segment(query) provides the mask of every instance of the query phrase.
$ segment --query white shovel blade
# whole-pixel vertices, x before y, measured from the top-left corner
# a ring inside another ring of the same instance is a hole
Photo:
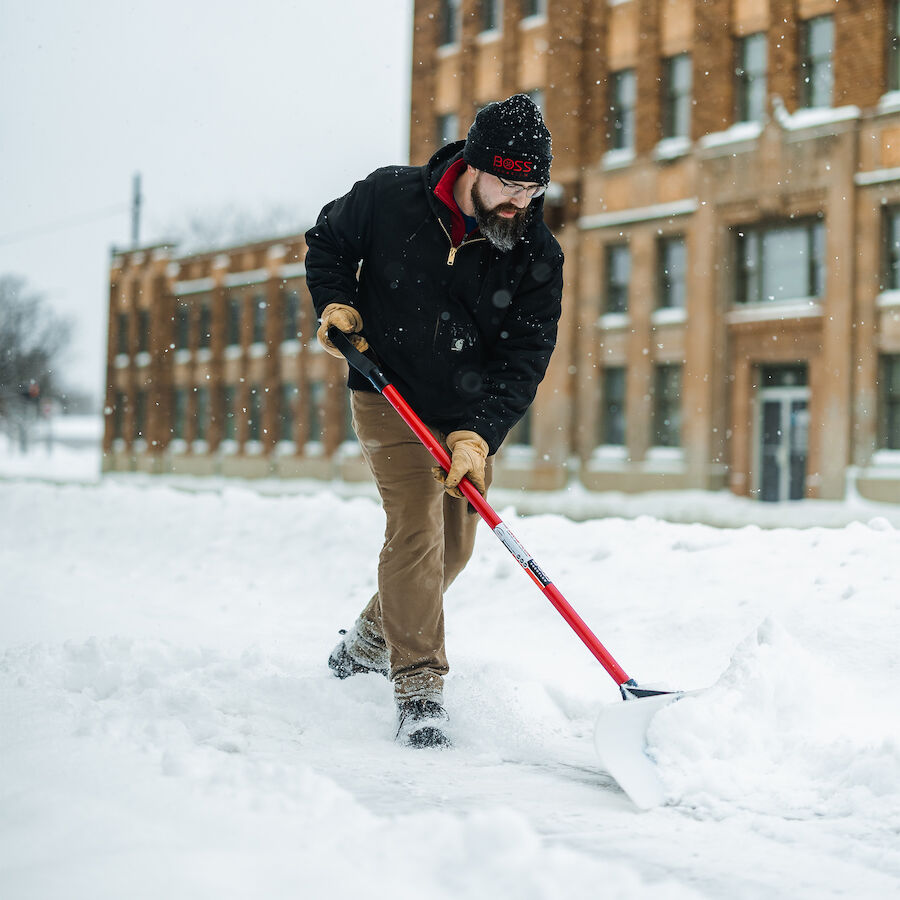
[[[664,789],[655,765],[646,753],[646,734],[651,719],[663,707],[685,695],[681,691],[648,697],[626,700],[603,708],[596,722],[594,739],[597,752],[604,768],[618,783],[635,804],[643,810],[662,805],[665,801]]]

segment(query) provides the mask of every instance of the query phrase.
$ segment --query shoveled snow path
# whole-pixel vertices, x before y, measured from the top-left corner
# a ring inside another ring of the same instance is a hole
[[[583,897],[599,883],[610,896],[884,897],[900,887],[900,747],[896,723],[898,620],[897,533],[881,521],[834,530],[727,531],[641,519],[573,523],[558,517],[505,518],[630,673],[680,687],[716,686],[695,704],[672,712],[651,735],[673,804],[641,815],[598,768],[590,737],[599,703],[616,702],[615,686],[485,528],[472,563],[447,596],[447,628],[452,670],[445,692],[457,747],[448,753],[418,753],[395,747],[390,685],[377,675],[336,681],[323,666],[339,627],[348,625],[370,592],[383,521],[375,503],[330,496],[263,498],[242,489],[199,495],[117,483],[85,488],[0,483],[0,895],[16,897],[210,896],[295,896],[299,884],[307,896],[379,897],[414,888],[433,896]]]

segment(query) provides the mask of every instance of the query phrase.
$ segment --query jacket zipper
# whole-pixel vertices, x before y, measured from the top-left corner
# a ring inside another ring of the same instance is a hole
[[[457,252],[465,245],[487,240],[484,238],[475,238],[469,241],[464,239],[458,246],[453,246],[452,239],[443,222],[438,218],[439,223],[444,231],[450,242],[450,249],[447,260],[447,266],[453,266]]]

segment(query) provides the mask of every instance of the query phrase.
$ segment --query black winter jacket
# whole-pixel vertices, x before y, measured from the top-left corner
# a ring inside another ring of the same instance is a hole
[[[444,173],[462,156],[463,141],[440,149],[424,167],[383,167],[356,184],[349,193],[325,206],[315,226],[307,232],[306,280],[318,315],[332,302],[348,303],[360,311],[365,335],[384,372],[426,424],[447,433],[462,429],[475,431],[486,440],[493,454],[531,403],[554,349],[561,306],[563,253],[542,220],[543,198],[531,202],[532,218],[523,238],[509,252],[501,252],[474,231],[453,251],[451,210],[433,193]],[[348,383],[352,389],[373,390],[367,380],[351,369]]]

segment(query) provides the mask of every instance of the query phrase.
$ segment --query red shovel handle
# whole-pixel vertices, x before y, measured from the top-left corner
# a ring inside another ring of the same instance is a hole
[[[464,478],[458,485],[462,493],[492,530],[618,685],[637,685],[630,678],[550,580],[485,499],[468,479]],[[373,361],[359,352],[345,334],[332,326],[328,332],[328,337],[347,359],[349,363],[368,379],[396,410],[443,469],[448,472],[451,462],[449,454]]]

